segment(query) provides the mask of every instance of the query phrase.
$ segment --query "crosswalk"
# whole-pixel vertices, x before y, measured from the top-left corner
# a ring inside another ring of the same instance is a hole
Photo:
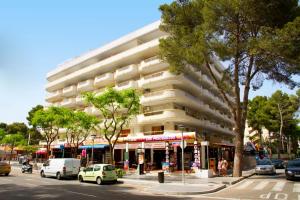
[[[234,189],[241,190],[246,190],[244,189],[255,191],[261,191],[265,190],[275,192],[280,192],[284,191],[289,188],[292,188],[292,191],[296,193],[300,193],[300,183],[298,182],[290,182],[281,180],[275,181],[264,180],[258,181],[250,180],[246,180],[234,186]]]

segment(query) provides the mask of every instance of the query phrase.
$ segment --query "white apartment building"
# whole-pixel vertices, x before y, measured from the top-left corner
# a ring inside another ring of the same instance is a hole
[[[233,130],[232,132],[233,122],[229,108],[222,99],[215,84],[210,77],[209,73],[203,66],[196,70],[190,67],[190,72],[179,75],[174,75],[168,71],[169,65],[158,58],[159,44],[159,39],[168,36],[159,29],[160,21],[153,23],[116,40],[104,46],[86,53],[63,63],[47,74],[47,83],[46,87],[47,93],[46,101],[49,105],[62,106],[82,110],[94,115],[100,115],[95,108],[85,105],[81,97],[81,92],[92,91],[100,94],[108,85],[118,90],[129,88],[134,88],[140,91],[142,95],[140,99],[143,110],[131,123],[120,139],[120,145],[115,147],[123,152],[125,143],[129,143],[129,149],[135,149],[139,146],[134,145],[137,137],[141,138],[145,137],[177,134],[179,125],[183,125],[186,132],[195,132],[194,140],[202,141],[207,140],[212,150],[212,157],[215,153],[212,148],[232,146]],[[155,150],[165,151],[165,140],[173,141],[166,138],[160,140],[154,138],[149,148],[151,163],[155,158]],[[223,68],[219,62],[215,61],[213,71],[220,79]],[[194,144],[191,140],[189,145],[193,148]],[[171,149],[177,147],[172,142]],[[124,159],[122,152],[120,160]],[[146,152],[148,148],[145,144]]]

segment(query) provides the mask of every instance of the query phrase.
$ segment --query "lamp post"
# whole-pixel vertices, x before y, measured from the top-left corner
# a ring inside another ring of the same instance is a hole
[[[184,165],[184,136],[183,138],[184,125],[180,125],[178,126],[181,131],[181,141],[182,147],[181,145],[182,153],[182,183],[185,184],[185,180]]]
[[[91,136],[92,142],[92,146],[91,159],[92,165],[94,162],[94,141],[96,137],[96,134],[92,134]]]

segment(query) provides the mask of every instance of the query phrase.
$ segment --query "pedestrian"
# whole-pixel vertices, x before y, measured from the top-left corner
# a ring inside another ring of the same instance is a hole
[[[224,159],[222,159],[221,169],[222,171],[222,176],[226,176],[227,174],[228,162]]]
[[[218,176],[221,176],[222,164],[222,158],[219,158],[218,165]]]

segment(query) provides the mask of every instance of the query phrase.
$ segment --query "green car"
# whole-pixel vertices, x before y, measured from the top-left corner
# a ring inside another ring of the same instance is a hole
[[[94,164],[80,170],[78,177],[79,182],[89,181],[91,182],[95,182],[100,185],[101,184],[104,182],[117,182],[117,175],[114,166],[109,164]]]

